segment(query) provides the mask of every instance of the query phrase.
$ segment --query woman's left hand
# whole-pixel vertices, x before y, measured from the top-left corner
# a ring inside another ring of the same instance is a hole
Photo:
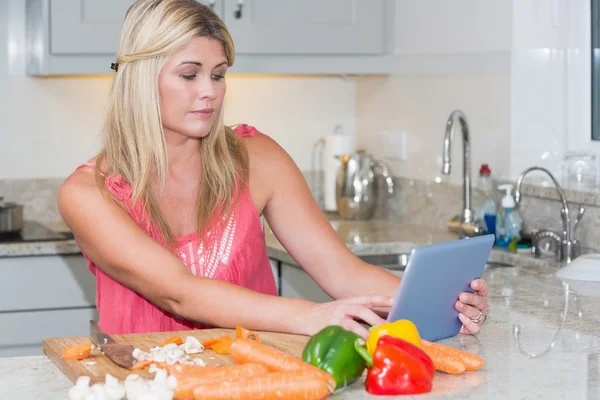
[[[488,287],[486,282],[482,279],[476,279],[471,282],[470,286],[475,292],[474,294],[466,292],[461,293],[455,307],[459,312],[459,318],[463,324],[459,333],[466,334],[477,334],[480,330],[488,310]]]

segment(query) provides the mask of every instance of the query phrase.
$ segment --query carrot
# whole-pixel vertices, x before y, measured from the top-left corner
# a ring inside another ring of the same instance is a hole
[[[297,400],[318,400],[323,399],[333,392],[334,386],[331,382],[300,370],[269,373],[255,377],[248,377],[230,381],[214,382],[198,386],[194,391],[194,399],[199,400],[215,400],[219,399],[240,400],[272,400],[276,399]]]
[[[174,344],[179,345],[183,344],[183,340],[182,339],[180,336],[173,336],[168,338],[163,341],[162,346],[166,346],[166,345],[174,343]]]
[[[259,337],[258,333],[251,331],[240,326],[236,326],[236,337],[237,339],[241,338],[259,341]]]
[[[237,365],[218,367],[205,367],[189,365],[170,366],[167,368],[168,374],[177,378],[177,386],[174,392],[174,397],[180,399],[192,398],[194,390],[196,387],[214,382],[229,381],[236,380],[242,378],[249,378],[269,373],[267,368],[259,364],[245,364],[241,365]],[[191,367],[189,368],[177,368],[179,367]]]
[[[155,362],[151,360],[143,360],[145,361],[140,361],[138,362],[129,369],[131,370],[140,370],[150,365]]]
[[[92,347],[92,343],[84,343],[82,344],[77,344],[69,346],[63,350],[62,358],[66,360],[81,360],[86,358],[90,355]]]
[[[437,343],[429,342],[423,339],[421,342],[424,349],[430,348],[437,349],[439,353],[453,356],[459,358],[465,366],[467,371],[471,371],[480,369],[484,365],[484,360],[480,357],[472,353],[457,349],[453,347],[447,346]]]
[[[234,341],[231,339],[229,340],[224,340],[218,343],[211,345],[210,348],[214,350],[216,354],[226,355],[230,353],[231,346]]]
[[[333,377],[324,371],[316,367],[266,344],[260,343],[252,340],[240,338],[234,341],[230,350],[230,356],[237,364],[252,363],[259,363],[265,365],[271,372],[294,371],[302,370],[312,376],[327,380],[335,389],[335,381]]]
[[[225,340],[234,340],[229,336],[225,335],[217,338],[211,339],[206,340],[200,343],[205,347],[209,347],[215,344]]]

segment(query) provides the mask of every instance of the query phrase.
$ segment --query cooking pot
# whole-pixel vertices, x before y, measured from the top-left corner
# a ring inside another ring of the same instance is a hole
[[[5,202],[3,197],[0,194],[0,235],[5,235],[16,234],[20,232],[23,228],[23,206],[18,204],[9,202]]]

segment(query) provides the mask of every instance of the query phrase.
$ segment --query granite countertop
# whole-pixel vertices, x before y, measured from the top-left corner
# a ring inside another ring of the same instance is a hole
[[[434,382],[433,393],[419,398],[454,399],[506,398],[517,399],[543,398],[547,399],[578,398],[596,398],[600,393],[600,344],[598,338],[600,331],[600,283],[564,282],[554,276],[556,269],[547,267],[487,268],[483,276],[489,283],[490,312],[481,333],[476,336],[459,335],[443,342],[475,353],[483,357],[486,363],[481,370],[454,377],[437,372]],[[68,390],[73,384],[44,356],[0,359],[0,399],[66,399]],[[331,399],[385,399],[390,397],[367,396],[363,389],[364,380],[360,380],[351,386],[333,395]]]
[[[69,229],[63,221],[57,221],[55,222],[45,222],[41,224],[52,231],[66,234],[65,239],[51,240],[28,241],[20,242],[0,242],[0,257],[34,256],[78,254],[82,252],[70,234]]]
[[[457,240],[459,236],[445,229],[407,223],[400,220],[382,220],[352,221],[338,220],[334,214],[327,215],[331,225],[339,237],[354,254],[358,256],[393,254],[409,254],[414,247],[434,243]],[[493,248],[489,258],[489,262],[525,266],[554,266],[558,264],[553,260],[533,258],[528,251],[521,253],[511,253],[505,250]],[[298,264],[277,239],[266,221],[264,227],[268,254],[271,259],[277,260],[293,266],[298,266]]]

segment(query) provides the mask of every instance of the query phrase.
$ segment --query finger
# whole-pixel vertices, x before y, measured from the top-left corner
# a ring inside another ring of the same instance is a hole
[[[388,296],[372,295],[367,296],[359,296],[342,299],[343,304],[348,304],[361,305],[368,308],[379,307],[390,307],[393,302],[393,298]]]
[[[364,326],[350,318],[346,318],[341,324],[342,328],[344,328],[344,329],[355,333],[364,339],[367,340],[370,333],[369,332]]]
[[[460,294],[459,300],[465,304],[467,305],[471,305],[479,309],[483,309],[486,305],[486,301],[485,297],[476,294],[466,293],[467,292]]]
[[[487,282],[483,279],[476,279],[471,282],[471,288],[477,292],[482,295],[487,295],[488,291],[488,287]]]
[[[357,306],[353,305],[348,307],[344,309],[344,314],[358,318],[359,318],[369,325],[372,326],[378,326],[387,322],[374,312],[371,310],[362,306]]]
[[[464,305],[464,307],[459,309],[460,312],[466,316],[471,319],[478,319],[480,316],[480,311],[479,309],[472,306],[466,305]]]
[[[479,333],[481,327],[470,319],[470,318],[461,313],[459,313],[459,318],[463,324],[463,328],[465,328],[465,332],[463,333],[471,334],[475,334]]]

